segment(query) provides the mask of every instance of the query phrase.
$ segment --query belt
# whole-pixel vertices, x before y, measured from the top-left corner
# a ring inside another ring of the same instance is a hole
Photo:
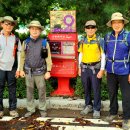
[[[35,71],[39,71],[44,69],[44,67],[38,68],[33,68],[25,67],[25,70],[28,70],[32,72]]]
[[[96,62],[88,63],[83,63],[83,65],[92,66],[94,66],[100,62],[100,61]]]

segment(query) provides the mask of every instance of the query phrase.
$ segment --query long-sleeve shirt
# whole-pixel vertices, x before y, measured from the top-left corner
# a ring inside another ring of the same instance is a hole
[[[13,67],[16,60],[17,60],[17,69],[19,71],[20,62],[20,58],[21,44],[20,40],[18,40],[18,45],[16,45],[16,36],[12,33],[8,36],[7,37],[4,35],[4,31],[2,30],[0,33],[0,69],[4,71],[11,71]],[[17,56],[17,59],[16,58]]]

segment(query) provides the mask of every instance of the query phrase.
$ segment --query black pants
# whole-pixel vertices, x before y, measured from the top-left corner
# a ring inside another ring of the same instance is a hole
[[[16,108],[17,101],[16,96],[16,78],[15,77],[16,69],[11,70],[13,71],[6,71],[0,70],[0,111],[3,111],[3,96],[5,84],[7,82],[8,89],[9,93],[9,110],[15,110]]]
[[[109,91],[110,103],[110,114],[112,115],[116,115],[118,112],[118,98],[117,100],[118,90],[118,89],[120,85],[122,96],[122,101],[123,115],[124,119],[130,119],[130,85],[128,81],[128,75],[118,75],[110,73],[107,73],[107,82]]]
[[[99,69],[95,69],[95,74],[93,74],[93,71],[89,68],[82,68],[81,74],[81,78],[84,89],[85,95],[85,103],[86,107],[88,105],[92,105],[94,110],[100,111],[101,107],[101,91],[100,87],[101,83],[101,79],[99,79],[97,78],[97,74],[99,71]],[[92,97],[91,99],[92,93],[91,89],[92,91],[93,89],[94,97],[94,103],[92,103]]]

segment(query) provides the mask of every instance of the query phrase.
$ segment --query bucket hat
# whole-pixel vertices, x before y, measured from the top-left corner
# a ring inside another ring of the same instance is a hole
[[[90,21],[86,21],[85,26],[85,27],[90,26],[95,26],[96,28],[96,22],[93,20],[88,20]]]
[[[42,31],[44,29],[44,25],[43,27],[40,22],[36,20],[34,20],[30,22],[27,26],[29,28],[33,26],[36,27],[40,28]]]
[[[107,25],[109,27],[111,27],[111,22],[114,20],[123,20],[124,21],[124,25],[125,24],[129,23],[129,21],[123,17],[122,13],[118,12],[114,13],[113,13],[111,17],[111,20],[107,22],[106,26]]]
[[[5,21],[9,21],[15,24],[16,25],[17,24],[17,20],[15,20],[10,16],[6,16],[2,18],[1,21],[1,22]]]

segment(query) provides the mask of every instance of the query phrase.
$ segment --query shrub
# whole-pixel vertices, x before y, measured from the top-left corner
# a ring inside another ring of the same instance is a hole
[[[75,96],[77,96],[81,98],[84,98],[84,90],[82,86],[81,79],[82,78],[78,76],[75,78],[71,78],[70,82],[71,86],[75,89]],[[17,90],[16,95],[17,93],[17,98],[26,98],[26,89],[25,80],[24,78],[21,78],[17,79]],[[57,80],[57,78],[53,78],[54,77],[50,78],[50,79],[46,81],[46,95],[49,96],[50,96],[51,92],[55,90],[56,89],[58,85]],[[109,99],[108,90],[106,82],[106,76],[104,76],[102,80],[101,87],[101,96],[102,100],[106,100]],[[8,98],[8,89],[9,88],[5,87],[4,94],[3,98],[4,96],[4,98]],[[37,99],[38,99],[38,92],[36,87],[35,86],[34,93],[34,98]],[[122,98],[120,89],[119,88],[118,95],[118,99],[121,100]]]

